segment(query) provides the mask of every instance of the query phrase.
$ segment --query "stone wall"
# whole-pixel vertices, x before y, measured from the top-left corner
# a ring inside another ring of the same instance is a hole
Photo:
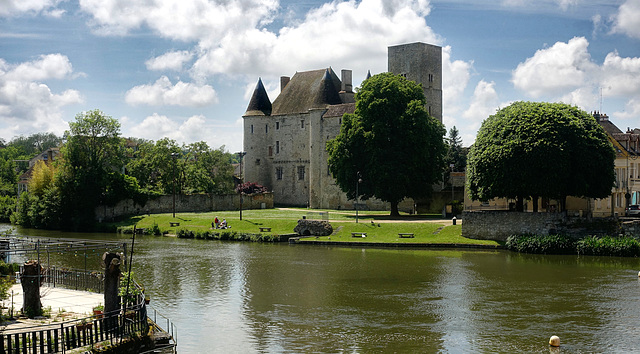
[[[639,236],[640,226],[636,227],[630,224],[628,228],[621,229],[618,220],[614,218],[592,218],[568,216],[563,213],[539,213],[504,211],[464,211],[462,216],[463,220],[462,227],[462,236],[473,239],[482,239],[504,241],[511,235],[533,234],[538,235],[562,234],[578,238],[590,235],[609,235],[613,236],[623,233],[637,237]]]
[[[106,206],[98,206],[95,211],[97,221],[111,220],[120,216],[142,214],[171,213],[173,210],[173,195],[165,195],[148,201],[143,205],[139,205],[130,199],[121,201],[116,205],[112,207]],[[191,212],[202,212],[232,210],[240,210],[240,198],[239,194],[221,195],[195,194],[197,195],[176,195],[175,200],[175,207],[176,213]],[[262,194],[248,195],[243,196],[242,209],[268,209],[273,208],[273,193],[266,193]]]

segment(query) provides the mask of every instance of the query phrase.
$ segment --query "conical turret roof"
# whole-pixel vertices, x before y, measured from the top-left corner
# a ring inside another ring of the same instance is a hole
[[[270,115],[272,111],[272,104],[269,98],[262,82],[260,77],[252,96],[244,116],[257,115]]]
[[[320,83],[320,89],[315,99],[313,108],[323,108],[329,105],[337,104],[341,104],[342,102],[338,92],[335,87],[335,83],[332,79],[330,69],[326,69]]]

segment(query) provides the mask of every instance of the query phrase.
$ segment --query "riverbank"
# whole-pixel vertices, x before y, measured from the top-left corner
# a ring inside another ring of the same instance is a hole
[[[333,210],[316,210],[289,208],[274,208],[276,209],[244,210],[241,221],[239,211],[233,211],[198,213],[179,213],[175,218],[170,214],[155,214],[134,216],[115,223],[104,224],[106,227],[117,228],[122,231],[130,233],[134,226],[145,234],[166,235],[176,235],[187,230],[197,233],[212,232],[233,234],[284,235],[292,233],[299,219],[329,220],[333,228],[333,235],[320,237],[310,242],[354,243],[365,245],[369,243],[399,245],[410,244],[414,245],[445,244],[455,248],[459,245],[473,245],[497,247],[502,245],[497,241],[468,239],[461,236],[461,219],[454,226],[451,219],[443,219],[438,215],[411,215],[405,214],[398,217],[389,217],[388,212],[362,211],[356,216],[355,211]],[[212,222],[216,217],[220,220],[226,220],[230,228],[221,230],[212,228]],[[363,234],[367,237],[356,238],[351,236]],[[410,235],[414,237],[403,237]]]

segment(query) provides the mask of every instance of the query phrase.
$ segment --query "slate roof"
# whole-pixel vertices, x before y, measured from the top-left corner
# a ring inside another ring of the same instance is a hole
[[[267,93],[262,82],[260,77],[252,96],[244,116],[270,115],[272,111],[272,104],[268,97]]]
[[[355,103],[346,103],[344,104],[332,105],[328,107],[327,112],[322,116],[327,118],[332,117],[341,117],[346,113],[354,113],[355,111]]]
[[[339,92],[341,88],[341,82],[331,68],[296,73],[274,101],[272,108],[272,115],[283,115],[301,113],[307,113],[310,109],[321,108],[327,108],[329,105],[342,104]]]

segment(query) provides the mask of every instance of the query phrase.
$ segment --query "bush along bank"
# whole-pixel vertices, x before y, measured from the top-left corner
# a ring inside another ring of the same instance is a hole
[[[575,240],[565,235],[547,235],[543,236],[533,235],[513,235],[508,238],[505,245],[507,249],[515,252],[541,254],[568,254],[627,257],[636,257],[640,256],[640,242],[634,238],[629,236],[611,237],[613,236],[589,236],[579,240]]]
[[[177,229],[176,234],[177,238],[193,239],[216,240],[243,241],[260,242],[280,242],[281,238],[278,234],[264,234],[242,233],[234,231],[213,231],[205,230],[205,231],[182,229]]]

